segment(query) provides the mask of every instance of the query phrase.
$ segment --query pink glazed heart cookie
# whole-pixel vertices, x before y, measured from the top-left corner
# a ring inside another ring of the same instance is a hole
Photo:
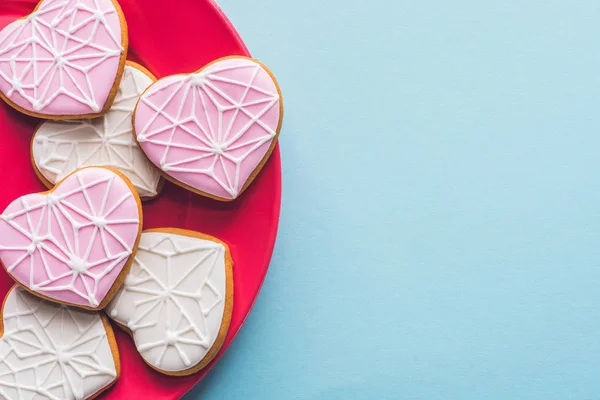
[[[134,187],[124,175],[112,169],[92,167],[79,170],[70,175],[49,192],[26,195],[12,202],[0,216],[0,260],[11,277],[32,293],[52,301],[92,310],[103,309],[110,301],[122,284],[129,270],[141,235],[142,215],[140,199]]]
[[[249,186],[265,164],[276,145],[283,118],[283,108],[280,89],[273,75],[260,63],[249,58],[236,56],[220,59],[191,74],[166,77],[151,85],[141,97],[134,113],[134,128],[138,143],[147,156],[162,172],[165,178],[196,193],[223,201],[233,201]]]
[[[96,117],[108,111],[115,97],[123,72],[127,55],[128,39],[126,23],[117,0],[42,0],[32,14],[10,24],[0,32],[0,96],[11,106],[21,112],[35,117],[64,120]]]

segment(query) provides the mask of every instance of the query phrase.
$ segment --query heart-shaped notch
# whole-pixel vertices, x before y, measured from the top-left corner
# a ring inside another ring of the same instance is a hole
[[[244,57],[235,56],[217,60],[197,72],[187,75],[176,75],[164,78],[150,86],[141,97],[134,113],[134,128],[138,142],[148,158],[162,171],[166,179],[197,193],[222,201],[232,201],[247,189],[264,165],[275,147],[283,119],[283,107],[280,88],[274,77],[265,66],[254,60]]]
[[[0,32],[0,96],[11,106],[23,113],[40,118],[61,119],[93,118],[107,112],[115,97],[125,65],[128,44],[127,25],[117,0],[42,0],[31,14],[10,24]]]
[[[0,260],[11,277],[32,293],[44,298],[61,303],[92,310],[103,309],[119,289],[129,269],[141,235],[142,213],[140,198],[129,180],[116,170],[92,167],[79,170],[70,175],[49,192],[26,195],[12,202],[0,216]]]

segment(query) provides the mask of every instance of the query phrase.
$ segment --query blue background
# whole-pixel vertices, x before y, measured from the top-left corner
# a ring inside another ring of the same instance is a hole
[[[377,400],[389,399],[600,399],[600,32],[600,2],[553,0],[504,1],[322,0],[220,0],[220,4],[240,32],[254,56],[269,65],[279,79],[285,97],[286,117],[281,139],[284,187],[280,236],[265,286],[244,328],[225,356],[186,400],[273,399]]]

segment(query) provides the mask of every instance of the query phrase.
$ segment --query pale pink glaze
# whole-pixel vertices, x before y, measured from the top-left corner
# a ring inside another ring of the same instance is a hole
[[[103,300],[130,257],[141,227],[138,203],[127,183],[117,174],[105,168],[89,168],[80,170],[69,177],[50,194],[32,194],[24,196],[11,203],[0,217],[0,260],[5,268],[14,279],[31,290],[58,301],[74,305],[96,308]]]
[[[37,11],[24,19],[13,22],[0,32],[0,90],[17,106],[36,114],[73,116],[98,113],[103,109],[119,72],[120,59],[123,52],[120,16],[111,0],[44,0]]]
[[[272,77],[258,62],[242,57],[221,59],[199,72],[189,75],[176,75],[160,80],[149,88],[139,101],[135,116],[136,135],[142,149],[154,164],[179,182],[207,194],[223,199],[235,199],[241,192],[250,176],[258,167],[276,138],[281,117],[280,96],[277,85]]]

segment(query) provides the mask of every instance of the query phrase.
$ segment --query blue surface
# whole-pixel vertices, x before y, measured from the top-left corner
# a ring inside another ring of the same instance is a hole
[[[552,0],[506,1],[222,0],[221,4],[256,57],[271,67],[281,83],[287,112],[282,137],[284,188],[281,230],[272,266],[253,313],[224,358],[186,400],[275,399],[375,400],[384,399],[599,399],[600,391],[600,2]]]

